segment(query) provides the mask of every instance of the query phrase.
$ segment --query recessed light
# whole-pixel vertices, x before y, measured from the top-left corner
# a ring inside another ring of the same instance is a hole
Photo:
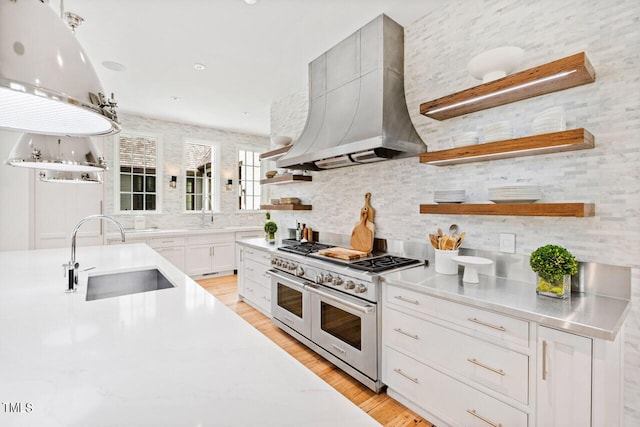
[[[103,61],[102,64],[104,67],[113,71],[121,72],[125,70],[126,70],[126,68],[123,64],[113,61]]]
[[[246,112],[242,112],[242,114],[244,117],[248,117],[250,114],[249,112],[245,111]]]
[[[258,1],[256,0],[244,0],[245,2],[246,3],[250,5],[252,5],[256,3]]]
[[[194,66],[195,69],[198,70],[203,70],[207,67],[203,64],[199,63],[195,63]]]
[[[180,97],[176,96],[172,96],[170,99],[173,101],[178,102],[176,101],[180,101]]]

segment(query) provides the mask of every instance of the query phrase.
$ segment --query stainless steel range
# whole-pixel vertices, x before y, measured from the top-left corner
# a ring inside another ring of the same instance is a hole
[[[349,262],[322,256],[316,252],[331,245],[307,243],[280,247],[278,252],[272,259],[273,268],[270,272],[272,284],[272,313],[274,323],[282,329],[327,359],[376,392],[381,389],[380,370],[380,325],[380,312],[378,304],[381,293],[379,287],[379,272],[411,266],[424,262],[419,260],[383,254]]]

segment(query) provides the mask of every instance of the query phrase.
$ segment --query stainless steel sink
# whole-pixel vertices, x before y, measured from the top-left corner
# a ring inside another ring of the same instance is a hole
[[[113,273],[101,275],[89,276],[87,284],[87,288],[86,301],[115,297],[132,294],[171,288],[175,287],[158,269],[147,269],[137,271]]]

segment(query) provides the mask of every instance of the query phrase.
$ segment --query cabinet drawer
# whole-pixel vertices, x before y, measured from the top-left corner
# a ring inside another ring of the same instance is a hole
[[[185,240],[184,236],[175,236],[171,237],[155,237],[149,239],[149,246],[153,248],[159,248],[179,246],[184,246]]]
[[[383,345],[391,345],[406,351],[422,361],[446,368],[475,382],[526,404],[528,403],[528,356],[524,355],[430,322],[391,309],[385,308],[383,312]]]
[[[217,243],[228,242],[235,242],[235,233],[206,233],[198,235],[192,235],[187,237],[187,245],[200,245]]]
[[[267,275],[266,272],[270,267],[266,265],[256,262],[254,260],[247,258],[244,264],[244,269],[246,277],[260,284],[265,287],[270,287],[270,276]]]
[[[529,344],[529,322],[480,309],[434,297],[393,285],[385,286],[386,294],[386,302],[451,322],[477,332],[496,337],[519,345],[527,348]]]
[[[269,252],[251,248],[246,246],[244,252],[246,258],[265,265],[269,267],[271,266],[270,261],[271,263],[271,255]]]
[[[383,350],[383,382],[396,391],[447,423],[456,426],[464,426],[487,427],[492,425],[496,426],[525,427],[529,424],[527,414],[464,384],[397,351],[385,346]]]
[[[248,278],[245,282],[244,290],[244,294],[243,296],[248,303],[264,312],[264,313],[271,314],[271,295],[270,290]]]
[[[177,246],[179,247],[157,248],[156,252],[162,256],[178,268],[183,271],[184,269],[184,246]]]

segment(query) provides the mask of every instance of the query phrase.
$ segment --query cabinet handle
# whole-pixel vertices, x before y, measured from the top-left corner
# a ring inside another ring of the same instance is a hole
[[[479,419],[483,421],[493,427],[502,427],[502,424],[493,422],[478,414],[475,409],[467,409],[466,411],[470,414]]]
[[[401,328],[394,328],[394,331],[409,337],[416,340],[419,340],[419,336],[418,335],[412,334],[402,330]]]
[[[502,326],[498,326],[488,323],[481,321],[474,317],[475,318],[468,318],[468,322],[469,321],[494,329],[504,332],[507,330]]]
[[[547,370],[547,344],[546,340],[542,340],[542,380],[546,382]]]
[[[398,368],[394,368],[393,371],[404,377],[417,384],[419,383],[418,378],[415,378],[408,375]]]
[[[419,301],[415,300],[411,300],[407,299],[400,295],[397,295],[393,297],[404,302],[410,303],[415,305],[419,305],[420,304]]]
[[[211,256],[215,256],[215,248],[213,245],[211,248]]]
[[[478,361],[474,357],[473,359],[467,358],[467,361],[478,366],[496,373],[503,376],[505,375],[505,372],[501,369],[499,369],[493,368],[482,363]]]
[[[344,355],[346,355],[346,351],[343,349],[333,344],[332,343],[332,347],[340,353]]]
[[[294,321],[294,320],[289,317],[285,316],[283,319],[292,324],[296,323]]]

